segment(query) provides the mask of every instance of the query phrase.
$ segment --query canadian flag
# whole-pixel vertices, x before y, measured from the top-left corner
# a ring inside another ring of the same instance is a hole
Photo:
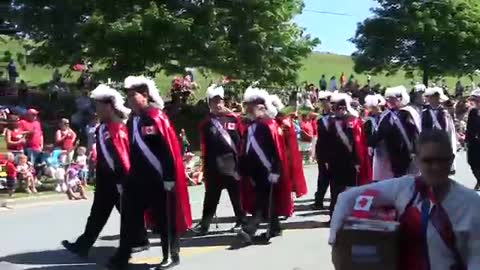
[[[143,135],[151,135],[156,134],[156,131],[155,126],[144,126],[143,128],[142,126],[142,131]]]
[[[369,211],[373,203],[374,196],[365,195],[361,195],[357,197],[357,198],[353,209],[357,211]]]

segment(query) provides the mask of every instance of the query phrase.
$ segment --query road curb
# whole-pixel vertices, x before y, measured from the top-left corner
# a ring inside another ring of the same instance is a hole
[[[38,203],[51,202],[69,201],[65,194],[63,193],[58,193],[60,194],[44,195],[39,196],[31,195],[30,197],[20,198],[13,198],[15,199],[8,198],[4,199],[0,199],[0,208],[12,208],[13,206],[24,205],[34,205]],[[94,192],[87,192],[87,196],[92,196]]]

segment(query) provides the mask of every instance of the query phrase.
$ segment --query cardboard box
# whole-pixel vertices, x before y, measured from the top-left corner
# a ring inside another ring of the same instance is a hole
[[[398,270],[398,256],[399,226],[398,222],[348,218],[343,228],[338,232],[335,245],[333,252],[333,259],[336,270]]]

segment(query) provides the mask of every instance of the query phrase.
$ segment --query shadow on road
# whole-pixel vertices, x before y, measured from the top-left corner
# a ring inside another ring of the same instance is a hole
[[[38,267],[34,268],[30,268],[27,270],[97,270],[102,268],[99,268],[99,265],[91,264],[87,264],[89,265],[70,265],[50,266]],[[130,264],[128,269],[131,270],[149,270],[151,269],[151,265],[143,264],[138,264],[134,265]]]
[[[91,267],[97,263],[104,264],[114,252],[115,248],[113,247],[93,247],[90,253],[90,257],[86,259],[83,259],[63,249],[57,250],[52,250],[14,254],[0,258],[0,261],[3,261],[14,264],[19,264],[34,265],[55,265],[56,268],[51,269],[55,269],[93,269],[97,268],[79,268],[82,267]],[[50,269],[48,268],[37,267],[40,269]],[[58,268],[63,266],[68,268]]]

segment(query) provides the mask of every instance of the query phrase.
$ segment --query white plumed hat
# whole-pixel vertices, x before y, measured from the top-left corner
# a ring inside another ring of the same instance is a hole
[[[331,97],[332,96],[332,92],[328,91],[319,91],[318,94],[318,99],[327,99]]]
[[[425,92],[426,88],[427,87],[423,84],[417,83],[414,87],[415,92]]]
[[[475,97],[480,98],[480,88],[478,88],[474,90],[470,93],[470,97]]]
[[[365,98],[365,106],[367,107],[371,107],[382,106],[386,104],[386,102],[382,95],[378,94],[374,94],[372,95],[367,95]]]
[[[334,92],[331,96],[330,98],[330,102],[334,103],[338,103],[344,101],[347,109],[348,113],[355,117],[359,117],[359,113],[351,107],[351,104],[352,100],[351,96],[345,93],[338,92]]]
[[[116,90],[104,84],[101,84],[95,88],[91,93],[90,97],[94,100],[99,101],[105,100],[109,100],[112,102],[113,106],[116,110],[122,114],[122,118],[126,119],[130,113],[132,111],[131,110],[124,106],[125,101],[121,94]]]
[[[244,103],[258,102],[265,105],[267,111],[267,115],[271,118],[275,118],[277,116],[278,112],[277,108],[274,106],[273,101],[271,97],[266,90],[261,89],[250,86],[246,90],[244,94]]]
[[[163,109],[164,107],[164,102],[159,93],[159,91],[156,86],[154,81],[144,76],[128,76],[124,81],[124,86],[126,89],[130,89],[135,88],[141,86],[146,86],[148,90],[148,95],[158,108]]]
[[[401,102],[404,107],[410,103],[410,97],[408,93],[406,88],[402,85],[401,86],[391,87],[392,88],[387,88],[385,92],[385,98],[391,98],[393,97],[400,98],[402,102]]]
[[[280,111],[285,107],[281,100],[278,96],[279,95],[271,95],[270,97],[273,105],[275,106],[278,111]]]
[[[443,102],[447,101],[449,100],[448,96],[445,95],[443,89],[440,87],[430,87],[432,88],[427,88],[424,94],[426,97],[431,96],[437,94],[440,96],[440,100]]]
[[[222,86],[218,86],[214,84],[207,88],[207,94],[206,92],[207,98],[207,100],[209,100],[217,96],[221,97],[223,100],[224,96],[224,89]]]

